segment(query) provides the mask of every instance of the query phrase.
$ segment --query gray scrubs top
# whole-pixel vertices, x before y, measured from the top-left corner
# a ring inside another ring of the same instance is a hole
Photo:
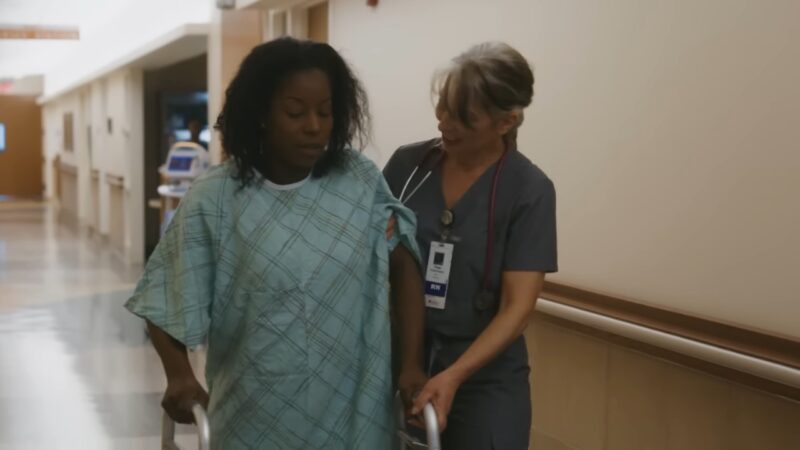
[[[490,273],[490,288],[499,303],[502,271],[530,271],[557,272],[555,193],[553,182],[520,152],[513,150],[508,154],[499,176],[496,199],[494,229],[495,233],[494,250]],[[482,311],[475,307],[475,299],[482,290],[489,215],[489,208],[495,165],[489,168],[463,195],[452,208],[454,220],[449,241],[454,244],[453,256],[444,310],[427,308],[427,328],[449,338],[470,339],[477,337],[496,314],[496,306]],[[393,193],[398,197],[410,175],[426,155],[430,155],[426,164],[418,170],[406,189],[406,196],[415,189],[428,171],[432,169],[431,175],[407,201],[406,205],[416,213],[418,221],[417,239],[422,253],[423,275],[425,275],[431,241],[442,241],[443,228],[440,218],[446,207],[441,187],[442,180],[437,162],[439,149],[430,150],[439,142],[435,139],[402,147],[397,150],[384,169],[384,174]]]

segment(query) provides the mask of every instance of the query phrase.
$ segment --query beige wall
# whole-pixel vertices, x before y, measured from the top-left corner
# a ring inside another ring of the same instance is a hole
[[[468,45],[486,40],[504,40],[519,48],[536,66],[536,96],[520,135],[521,150],[551,175],[557,187],[561,272],[552,279],[681,311],[800,338],[799,278],[795,273],[800,264],[800,210],[796,196],[800,190],[800,127],[796,126],[800,101],[800,26],[800,2],[789,0],[762,2],[735,0],[577,3],[554,0],[441,1],[411,0],[383,2],[371,9],[360,0],[336,0],[331,3],[331,41],[357,69],[368,89],[374,113],[375,141],[368,153],[382,163],[398,145],[435,135],[436,129],[428,90],[431,74]]]
[[[110,243],[113,248],[120,252],[124,252],[125,248],[125,223],[124,219],[125,215],[125,192],[122,186],[112,185],[109,188],[109,217],[110,225],[108,234]]]
[[[763,393],[563,328],[538,318],[532,324],[527,333],[532,369],[532,395],[533,413],[532,450],[787,450],[800,448],[800,404]]]
[[[107,124],[103,123],[103,128],[106,132],[107,136],[104,148],[98,149],[98,154],[103,154],[103,164],[106,172],[117,176],[125,176],[127,171],[127,156],[126,139],[129,134],[128,126],[129,122],[127,110],[130,106],[126,101],[127,88],[126,83],[129,76],[126,71],[112,74],[105,80],[107,88],[105,110],[107,119],[111,119],[112,123],[111,132],[108,132]]]
[[[262,12],[257,9],[235,10],[223,10],[215,9],[212,13],[211,28],[209,36],[208,61],[209,124],[214,124],[224,104],[225,90],[238,69],[241,62],[252,49],[263,41]],[[217,163],[222,160],[222,149],[218,133],[213,133],[209,151],[213,162]]]
[[[143,176],[144,142],[143,107],[144,97],[142,71],[134,69],[123,69],[95,81],[89,85],[48,101],[43,107],[44,149],[47,190],[48,196],[55,193],[52,162],[57,156],[65,163],[76,167],[78,173],[73,181],[69,176],[60,184],[67,184],[68,201],[61,205],[75,214],[81,224],[94,227],[103,235],[113,236],[116,246],[122,250],[126,260],[133,263],[142,262],[144,258],[144,199]],[[73,115],[75,146],[74,151],[68,152],[63,149],[63,116],[66,112]],[[112,195],[106,174],[122,178],[123,186]],[[98,170],[98,182],[92,181],[92,170]],[[107,127],[111,118],[111,130]]]
[[[90,188],[90,203],[89,208],[91,212],[88,224],[91,229],[95,232],[99,232],[100,228],[100,199],[101,181],[98,174],[98,176],[91,179]]]
[[[68,218],[70,224],[77,223],[80,205],[79,199],[78,178],[78,174],[71,170],[64,170],[60,168],[57,178],[59,182],[58,190],[60,194],[59,201],[60,212],[64,218]]]

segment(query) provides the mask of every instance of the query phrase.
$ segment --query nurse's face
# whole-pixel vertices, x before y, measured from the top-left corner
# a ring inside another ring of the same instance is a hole
[[[513,122],[508,118],[503,117],[499,118],[493,117],[485,109],[474,106],[469,108],[468,124],[463,122],[457,117],[449,113],[440,100],[436,110],[436,116],[438,120],[438,128],[441,133],[443,146],[446,151],[452,153],[475,154],[482,151],[489,151],[503,145],[503,137],[513,127]]]
[[[266,124],[270,164],[278,167],[282,170],[296,173],[309,172],[323,155],[330,138],[333,125],[331,88],[327,75],[320,70],[314,69],[296,73],[285,80],[278,91],[271,107]]]

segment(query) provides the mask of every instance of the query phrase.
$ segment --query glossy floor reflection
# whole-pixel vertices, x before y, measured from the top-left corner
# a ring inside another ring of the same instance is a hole
[[[122,308],[142,268],[125,266],[97,241],[58,224],[51,208],[37,203],[0,204],[0,450],[39,449],[160,449],[161,411],[159,405],[165,381],[158,357],[150,345],[142,322]],[[196,448],[192,428],[178,428],[182,448]],[[202,363],[202,355],[196,354],[193,361],[198,368]]]

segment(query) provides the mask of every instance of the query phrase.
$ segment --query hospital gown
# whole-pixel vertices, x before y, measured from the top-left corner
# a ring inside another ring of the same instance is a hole
[[[209,416],[213,449],[390,449],[393,430],[388,279],[390,251],[400,242],[417,255],[414,214],[403,207],[392,195],[376,165],[353,150],[347,154],[345,166],[288,191],[266,186],[263,179],[242,190],[233,178],[234,166],[229,162],[216,167],[194,184],[151,258],[132,298],[125,305],[130,311],[145,318],[190,348],[208,340],[206,376],[210,395]],[[394,236],[387,240],[385,230],[391,214],[397,218]]]

